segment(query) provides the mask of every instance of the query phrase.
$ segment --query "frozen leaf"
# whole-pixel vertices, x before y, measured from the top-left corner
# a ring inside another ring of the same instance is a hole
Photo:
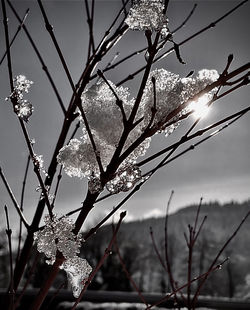
[[[46,262],[49,264],[53,264],[55,260],[57,249],[61,252],[66,259],[75,257],[78,252],[79,254],[79,248],[81,244],[81,238],[80,234],[76,235],[73,233],[74,225],[72,220],[65,216],[60,219],[59,220],[55,214],[52,221],[48,215],[44,219],[45,223],[45,227],[40,231],[34,233],[34,240],[37,244],[38,251],[44,253],[48,259]]]
[[[141,173],[140,168],[134,165],[127,165],[119,169],[115,177],[110,181],[106,184],[106,188],[110,193],[114,194],[118,193],[122,191],[124,192],[128,191],[133,188],[136,183],[141,179]]]
[[[129,11],[128,17],[126,18],[125,22],[129,27],[130,29],[135,30],[143,30],[160,31],[163,27],[164,29],[163,35],[167,34],[166,33],[166,26],[167,20],[163,13],[164,7],[163,1],[159,0],[139,0],[134,2],[134,4]]]
[[[75,139],[71,139],[68,145],[64,146],[60,151],[57,157],[58,162],[63,165],[64,171],[70,176],[76,176],[80,178],[86,177],[90,177],[92,175],[98,176],[100,172],[99,173],[99,168],[97,163],[95,154],[93,150],[92,144],[87,139],[87,141]],[[95,138],[95,142],[100,155],[101,160],[104,167],[108,164],[114,152],[115,148],[107,144],[99,139]]]
[[[108,81],[109,85],[105,82],[101,82],[93,85],[85,92],[83,94],[81,98],[82,100],[82,106],[86,116],[89,125],[94,137],[98,136],[97,137],[104,141],[108,144],[113,146],[118,143],[123,130],[123,122],[121,110],[117,104],[117,99],[112,91],[109,86],[110,85],[118,97],[122,104],[125,112],[128,117],[134,102],[133,100],[129,100],[130,93],[129,93],[128,89],[121,86],[117,87],[110,81]]]
[[[23,121],[27,122],[32,114],[33,110],[33,107],[31,103],[23,98],[24,97],[24,93],[28,93],[30,88],[33,83],[33,82],[29,80],[23,75],[19,75],[14,78],[13,83],[14,81],[14,89],[10,96],[6,98],[6,100],[13,99],[15,100],[15,105],[14,110],[18,117],[22,119]]]
[[[15,106],[15,111],[18,116],[19,117],[26,122],[27,122],[32,114],[32,113],[34,109],[31,103],[26,100],[22,100],[22,102],[16,105]]]
[[[64,171],[70,176],[85,177],[89,177],[89,188],[91,192],[100,192],[102,189],[99,179],[100,175],[99,166],[96,159],[97,153],[101,161],[104,171],[110,162],[118,145],[124,129],[123,116],[119,105],[121,103],[126,117],[130,116],[135,99],[129,99],[130,95],[128,89],[121,87],[116,87],[111,81],[94,84],[82,94],[82,106],[86,117],[95,143],[96,151],[94,152],[92,144],[85,128],[83,128],[83,136],[79,139],[73,139],[59,151],[57,158],[58,162],[63,165]],[[198,72],[197,77],[192,77],[182,78],[178,75],[163,69],[156,69],[150,73],[134,122],[140,121],[129,134],[124,144],[122,152],[124,152],[141,136],[145,129],[150,127],[158,130],[165,131],[166,135],[171,134],[179,125],[180,117],[190,111],[189,107],[181,106],[201,91],[209,84],[213,83],[218,77],[217,71],[204,69]],[[143,156],[150,145],[151,138],[147,137],[141,144],[132,151],[120,166],[119,170],[126,166],[134,164],[139,156]],[[118,181],[119,171],[116,176],[107,187],[112,192],[123,190],[128,190],[126,186],[114,184]],[[215,90],[208,92],[208,96],[212,96]],[[155,92],[152,80],[153,77],[155,80]],[[118,105],[117,96],[120,100]],[[170,118],[170,113],[174,114]],[[172,123],[168,127],[167,123]],[[178,112],[172,113],[177,109]],[[122,179],[121,184],[125,181]]]
[[[88,279],[89,276],[92,271],[92,267],[88,264],[87,260],[79,257],[74,257],[69,259],[68,259],[62,264],[61,269],[65,270],[69,282],[72,288],[73,296],[76,298],[78,298],[84,286],[84,282]]]
[[[151,72],[144,93],[142,101],[142,107],[144,111],[145,118],[144,119],[145,127],[150,122],[152,115],[151,110],[154,105],[154,96],[153,85],[151,81],[152,77],[155,77],[156,99],[156,109],[157,111],[154,117],[153,125],[162,124],[169,114],[186,102],[201,91],[208,85],[217,80],[219,76],[216,70],[210,70],[204,69],[198,72],[196,77],[181,78],[177,75],[163,69],[157,69]],[[172,121],[178,122],[178,117],[188,112],[191,109],[185,108],[178,114],[173,117]],[[216,90],[215,87],[208,95],[212,95]],[[170,129],[170,133],[173,127],[173,125]]]
[[[29,80],[25,77],[27,76],[21,75],[19,75],[14,78],[15,88],[15,90],[21,93],[24,93],[22,92],[28,93],[29,91],[29,89],[33,83],[34,82]]]

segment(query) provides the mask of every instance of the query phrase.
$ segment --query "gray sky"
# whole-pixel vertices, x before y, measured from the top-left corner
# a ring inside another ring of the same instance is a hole
[[[233,200],[241,201],[250,198],[250,164],[249,160],[250,146],[249,132],[250,128],[250,114],[246,116],[219,135],[169,165],[156,174],[132,200],[127,204],[128,218],[142,218],[150,215],[163,213],[171,190],[176,190],[172,206],[173,210],[199,201],[201,195],[206,201],[215,200],[222,202]],[[155,68],[162,68],[184,76],[192,70],[209,69],[223,70],[229,53],[233,53],[235,58],[231,68],[233,69],[249,61],[249,19],[250,3],[248,3],[212,29],[182,47],[180,52],[187,65],[180,64],[174,54],[155,65]],[[35,153],[44,155],[45,167],[48,167],[62,123],[63,117],[55,96],[39,63],[23,31],[22,30],[11,49],[14,75],[23,74],[35,82],[27,98],[33,103],[35,111],[28,125],[30,136],[36,138]],[[76,82],[85,64],[88,39],[88,31],[83,1],[61,1],[43,1],[48,15],[73,77]],[[6,60],[0,68],[0,163],[16,196],[19,201],[27,154],[23,137],[16,118],[12,111],[10,104],[4,101],[9,94]],[[22,17],[27,7],[31,10],[26,23],[53,77],[66,106],[72,93],[50,38],[44,27],[43,20],[36,1],[12,1]],[[175,41],[179,42],[216,19],[238,3],[238,1],[195,1],[199,4],[194,15],[184,28],[176,34]],[[86,191],[86,181],[69,177],[64,174],[57,202],[57,212],[61,214],[80,206]],[[249,105],[249,90],[245,87],[215,104],[209,116],[200,124],[204,126],[241,109]],[[95,33],[97,42],[119,8],[121,1],[110,1],[98,0],[96,4]],[[142,32],[129,31],[99,67],[101,69],[109,62],[118,50],[121,57],[145,45],[145,39]],[[194,3],[193,1],[171,1],[169,7],[168,16],[170,29],[173,29],[181,23],[190,11]],[[25,214],[30,219],[35,209],[39,195],[35,190],[38,182],[30,169],[25,202]],[[111,80],[115,83],[127,76],[130,72],[144,63],[143,55],[126,64],[106,75]],[[157,136],[152,145],[150,152],[154,152],[164,146],[168,145],[185,132],[186,125],[183,124],[174,135],[168,138]],[[90,216],[91,220],[105,213],[115,205],[122,196],[120,195],[97,205]],[[6,202],[9,206],[12,223],[16,223],[17,217],[4,187],[0,181],[0,200],[2,207]],[[15,18],[8,8],[10,35],[14,33],[18,25]],[[135,96],[139,81],[140,77],[126,84]],[[1,23],[0,34],[0,56],[5,50],[3,27]],[[1,208],[1,226],[5,224],[3,212]],[[187,122],[191,124],[191,119]]]

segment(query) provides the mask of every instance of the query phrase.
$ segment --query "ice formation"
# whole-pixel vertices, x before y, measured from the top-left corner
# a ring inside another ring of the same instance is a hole
[[[128,89],[121,87],[116,87],[112,82],[98,82],[85,91],[82,96],[82,106],[87,119],[96,147],[95,153],[87,132],[84,128],[83,135],[80,139],[72,139],[69,144],[63,147],[60,151],[57,158],[59,163],[63,165],[65,172],[70,176],[85,177],[89,177],[89,188],[91,192],[100,192],[103,188],[99,179],[100,173],[96,158],[97,154],[100,158],[102,165],[105,170],[111,159],[117,147],[124,128],[123,117],[125,113],[127,119],[133,107],[135,99],[130,99],[130,95]],[[207,86],[217,80],[219,76],[216,70],[210,70],[204,69],[198,72],[195,77],[182,78],[178,75],[170,72],[164,69],[156,69],[150,73],[135,120],[143,119],[130,133],[124,145],[123,151],[127,150],[148,127],[160,130],[165,130],[166,135],[171,134],[179,125],[181,116],[192,110],[192,106],[186,106],[186,102],[190,100]],[[145,154],[150,145],[151,138],[150,137],[145,140],[129,154],[125,161],[121,164],[114,176],[113,180],[109,181],[106,187],[111,193],[116,193],[120,191],[126,191],[132,188],[141,178],[141,174],[138,167],[134,166],[137,158]],[[206,94],[207,101],[211,100],[216,88]],[[117,96],[123,107],[123,114],[117,100]],[[155,89],[151,79],[155,78]],[[155,108],[155,113],[152,112],[152,108]]]
[[[67,274],[68,281],[70,284],[72,288],[73,296],[76,298],[78,298],[84,286],[84,282],[88,279],[89,276],[92,271],[92,268],[87,261],[88,260],[78,257],[75,257],[67,259],[60,268],[64,270]]]
[[[157,111],[154,117],[153,123],[154,125],[163,124],[169,114],[174,111],[201,91],[208,85],[217,80],[219,76],[216,70],[210,70],[204,69],[198,72],[197,77],[182,78],[178,75],[165,70],[166,69],[156,69],[150,73],[149,79],[145,88],[141,106],[144,111],[144,119],[145,127],[150,122],[152,114],[151,110],[154,106],[154,92],[152,80],[152,76],[155,78],[156,104],[156,109]],[[180,109],[180,113],[174,116],[175,124],[169,128],[168,135],[178,124],[178,117],[187,112],[188,108]],[[214,90],[209,93],[211,97],[215,90]]]
[[[37,244],[37,250],[45,254],[48,259],[46,262],[49,264],[53,264],[55,260],[57,251],[58,249],[66,259],[73,258],[80,252],[81,238],[80,234],[76,235],[73,233],[74,225],[72,220],[65,216],[59,219],[55,214],[52,220],[48,215],[44,219],[45,223],[45,227],[41,230],[34,233],[34,240]]]
[[[134,165],[127,165],[119,169],[115,177],[110,181],[106,184],[106,187],[109,192],[113,194],[116,194],[122,191],[125,192],[133,188],[136,183],[141,179],[141,173],[140,168]]]
[[[140,30],[144,31],[145,30],[158,31],[162,30],[162,35],[166,36],[168,33],[167,24],[167,20],[163,13],[164,9],[164,5],[162,0],[136,0],[130,10],[125,22],[129,27],[130,29],[135,30]]]
[[[16,103],[14,107],[14,110],[18,117],[24,121],[27,122],[32,114],[34,109],[32,105],[28,100],[24,99],[24,93],[28,93],[30,88],[33,83],[33,82],[29,80],[23,75],[19,75],[14,78],[13,83],[14,81],[14,89],[12,93],[9,97],[5,98],[7,99],[5,100],[14,99]]]

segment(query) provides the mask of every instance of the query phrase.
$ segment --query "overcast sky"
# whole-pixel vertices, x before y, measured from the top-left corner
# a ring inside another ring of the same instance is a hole
[[[202,195],[206,202],[217,200],[224,203],[233,200],[241,201],[250,198],[250,135],[250,115],[247,115],[220,134],[167,166],[155,175],[142,190],[131,199],[125,208],[128,212],[128,219],[142,218],[151,215],[163,214],[171,189],[176,190],[172,205],[172,210],[198,202]],[[249,61],[249,21],[250,2],[215,27],[181,47],[181,54],[187,65],[181,65],[173,54],[153,67],[162,68],[184,76],[192,70],[197,71],[204,68],[222,71],[229,54],[234,53],[233,69]],[[35,111],[28,125],[30,136],[36,138],[35,153],[44,155],[45,167],[48,167],[62,123],[63,116],[55,96],[41,67],[23,31],[22,30],[11,49],[14,75],[23,74],[35,82],[27,98],[33,103]],[[44,1],[44,5],[75,82],[77,81],[84,67],[88,42],[88,31],[84,5],[84,1],[58,1]],[[21,188],[27,155],[23,137],[16,118],[9,103],[4,100],[9,94],[6,60],[0,68],[0,163],[18,200],[20,200]],[[66,107],[71,96],[70,88],[50,38],[44,27],[43,20],[36,1],[12,1],[19,13],[22,17],[26,9],[31,8],[26,23],[54,79]],[[198,6],[194,14],[185,27],[176,33],[175,41],[179,42],[221,16],[239,1],[196,1]],[[78,207],[86,194],[86,181],[68,177],[64,174],[57,201],[57,212],[61,214]],[[249,105],[249,91],[246,87],[216,103],[208,117],[201,122],[202,127]],[[94,29],[97,43],[119,8],[121,1],[116,0],[112,1],[98,0],[96,4],[95,24]],[[145,38],[142,32],[129,31],[99,67],[101,70],[112,58],[119,51],[121,57],[145,45]],[[172,30],[181,23],[193,7],[194,1],[170,1],[168,13],[169,26]],[[39,195],[34,189],[39,185],[30,168],[25,201],[25,214],[30,219],[35,209]],[[143,56],[138,57],[106,75],[115,84],[145,62]],[[182,125],[172,137],[167,138],[158,136],[153,143],[151,153],[175,141],[176,137],[185,133],[186,126]],[[120,200],[120,195],[97,205],[95,209],[90,215],[91,220],[110,210]],[[2,182],[0,182],[0,205],[8,204],[13,225],[18,220]],[[18,25],[15,18],[8,8],[10,33],[12,37]],[[135,96],[140,77],[126,84]],[[0,36],[0,57],[5,50],[3,27],[1,23]],[[2,209],[0,226],[5,225]],[[191,119],[187,122],[191,124]]]

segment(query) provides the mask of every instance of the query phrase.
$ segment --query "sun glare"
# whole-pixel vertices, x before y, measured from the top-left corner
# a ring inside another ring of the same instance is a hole
[[[209,96],[206,94],[205,94],[196,101],[191,102],[189,106],[190,110],[192,110],[194,111],[192,115],[197,119],[198,118],[202,118],[206,117],[209,112],[210,108],[207,104],[208,104],[209,100]]]

